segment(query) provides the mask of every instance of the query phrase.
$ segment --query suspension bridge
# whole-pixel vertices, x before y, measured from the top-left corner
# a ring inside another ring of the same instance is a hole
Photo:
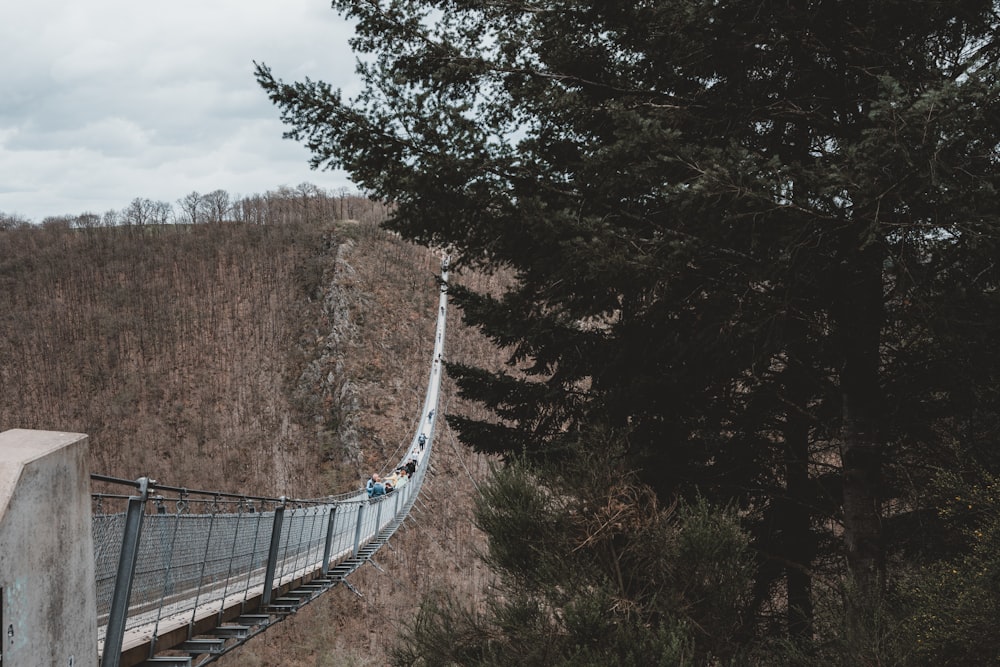
[[[144,477],[134,481],[87,473],[86,435],[14,429],[0,435],[0,666],[72,667],[192,666],[208,664],[339,584],[352,588],[346,577],[372,558],[408,516],[423,484],[433,448],[441,378],[447,308],[448,258],[441,265],[441,283],[430,372],[419,421],[399,466],[414,461],[416,468],[405,484],[384,495],[370,498],[365,489],[325,498],[266,497],[173,487]]]

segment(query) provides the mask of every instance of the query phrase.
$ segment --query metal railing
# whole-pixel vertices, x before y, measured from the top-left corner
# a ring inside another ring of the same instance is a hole
[[[150,657],[196,635],[196,628],[209,624],[219,625],[234,614],[273,609],[275,592],[286,590],[294,583],[332,575],[334,584],[365,562],[386,541],[407,516],[423,484],[433,444],[441,376],[447,299],[447,258],[442,264],[442,281],[431,370],[419,424],[400,466],[413,458],[417,468],[408,483],[386,495],[372,498],[363,490],[321,499],[296,499],[252,496],[172,487],[147,478],[129,480],[93,475],[92,480],[111,491],[93,494],[93,527],[99,632],[98,647],[102,667],[119,667],[123,653],[140,648]]]

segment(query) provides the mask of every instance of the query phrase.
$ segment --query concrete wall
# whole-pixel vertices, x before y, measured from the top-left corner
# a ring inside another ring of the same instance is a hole
[[[0,596],[1,667],[96,667],[98,661],[95,580],[87,437],[81,434],[15,429],[0,433]]]

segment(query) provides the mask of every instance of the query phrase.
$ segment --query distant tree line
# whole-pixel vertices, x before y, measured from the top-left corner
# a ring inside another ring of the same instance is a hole
[[[304,182],[293,188],[285,186],[260,194],[236,196],[221,188],[204,194],[194,191],[178,199],[175,204],[137,197],[121,210],[112,209],[101,214],[86,212],[75,215],[48,216],[38,223],[45,227],[88,228],[102,226],[110,227],[233,222],[264,225],[297,222],[310,223],[333,220],[356,220],[370,222],[384,219],[386,210],[384,205],[343,187],[335,190],[326,190],[308,182]],[[0,212],[0,231],[35,224],[32,220],[18,214]]]

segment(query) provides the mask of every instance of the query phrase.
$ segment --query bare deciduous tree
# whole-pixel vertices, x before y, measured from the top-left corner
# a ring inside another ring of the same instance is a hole
[[[209,221],[214,222],[223,222],[229,213],[231,208],[231,199],[229,193],[222,189],[218,189],[204,195],[205,206]]]
[[[194,224],[198,224],[202,219],[206,204],[204,197],[196,191],[192,192],[177,200],[178,205],[180,206],[184,221]]]
[[[147,198],[142,198],[136,197],[122,212],[122,223],[128,226],[143,226],[152,223],[154,219],[154,209],[155,205],[153,201]]]

